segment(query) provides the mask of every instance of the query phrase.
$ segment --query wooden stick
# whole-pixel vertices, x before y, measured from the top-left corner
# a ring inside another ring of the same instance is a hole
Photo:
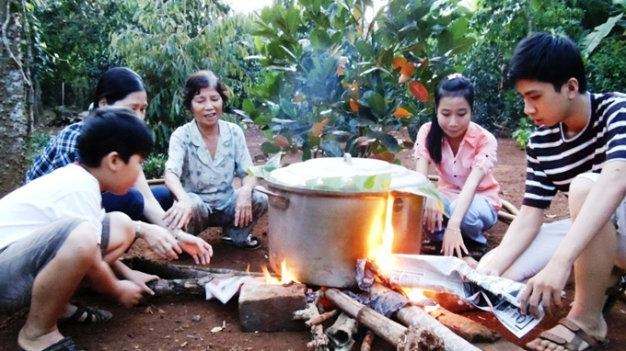
[[[304,323],[308,326],[316,325],[320,324],[336,315],[337,311],[338,310],[332,310],[312,317]]]
[[[213,279],[213,277],[205,277],[201,278],[177,279],[169,280],[161,279],[149,282],[146,284],[155,294],[152,296],[156,297],[185,294],[198,295],[204,295],[205,293],[204,285]]]
[[[502,208],[503,208],[510,213],[515,216],[517,216],[519,213],[519,209],[514,205],[508,201],[504,199],[501,199],[502,203]]]
[[[372,344],[374,339],[374,333],[370,330],[368,329],[365,336],[364,337],[361,346],[360,351],[371,351]]]
[[[455,334],[420,308],[415,306],[409,306],[401,309],[397,313],[397,318],[405,325],[419,327],[430,331],[442,340],[445,346],[445,350],[452,351],[480,350],[464,339]]]
[[[312,349],[319,351],[329,351],[328,344],[329,346],[329,340],[323,331],[323,327],[320,323],[316,325],[311,325],[310,332],[312,337],[311,341],[307,343],[307,348]],[[319,311],[315,303],[308,303],[305,309],[294,312],[293,318],[296,319],[309,320],[319,315]]]
[[[355,342],[353,337],[356,333],[358,328],[358,324],[356,320],[350,317],[346,314],[342,312],[332,326],[327,329],[325,333],[329,338],[333,344],[335,350],[351,350]]]
[[[472,343],[479,342],[493,342],[500,339],[500,335],[494,331],[470,319],[447,310],[444,308],[440,307],[428,313],[433,317],[455,333]]]
[[[222,275],[245,276],[263,277],[265,273],[257,272],[246,272],[229,269],[176,264],[165,262],[159,262],[137,257],[132,257],[134,258],[124,260],[124,263],[128,265],[131,268],[147,273],[157,275],[162,278],[167,279],[201,278],[210,275]]]
[[[516,215],[511,214],[501,210],[497,212],[498,218],[498,219],[504,222],[510,223],[511,222],[515,219]]]
[[[406,332],[407,328],[387,318],[368,307],[358,302],[339,290],[334,288],[330,288],[325,291],[325,296],[345,312],[356,319],[371,330],[377,335],[393,345],[396,346],[402,343]]]
[[[403,325],[417,327],[429,331],[443,341],[446,350],[456,350],[460,351],[471,350],[478,350],[477,348],[459,336],[455,334],[420,308],[415,306],[408,306],[400,309],[397,313],[397,317]],[[372,294],[383,294],[392,290],[380,284],[374,284],[372,288]]]

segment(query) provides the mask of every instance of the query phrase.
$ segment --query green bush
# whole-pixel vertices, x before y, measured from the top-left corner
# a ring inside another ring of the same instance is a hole
[[[465,36],[468,26],[467,13],[457,6],[457,2],[392,0],[368,22],[363,16],[370,1],[301,0],[280,3],[262,11],[257,22],[256,57],[264,68],[264,75],[257,86],[250,87],[249,91],[253,98],[244,102],[243,107],[255,122],[263,128],[268,141],[261,146],[265,153],[300,150],[304,160],[317,155],[338,156],[345,152],[362,157],[369,156],[391,160],[401,148],[393,132],[408,126],[413,137],[416,127],[430,115],[432,90],[440,78],[456,70],[451,64],[451,57],[464,51],[473,43],[473,38]]]
[[[155,179],[164,177],[165,163],[167,160],[167,155],[158,153],[153,153],[144,160],[143,165],[143,169],[146,179]]]
[[[29,168],[35,159],[47,145],[50,141],[52,139],[53,135],[47,132],[35,132],[31,134],[29,141],[27,145],[27,159],[25,163]]]
[[[133,0],[126,3],[134,17],[127,27],[113,34],[111,48],[115,56],[123,57],[126,64],[135,70],[143,77],[149,96],[149,106],[145,118],[155,133],[158,151],[165,152],[172,130],[186,122],[188,118],[184,110],[181,92],[186,78],[195,71],[202,69],[211,69],[233,90],[233,96],[229,103],[229,107],[238,108],[245,93],[244,86],[251,86],[254,82],[255,62],[242,60],[251,53],[251,40],[249,35],[251,20],[244,16],[227,16],[227,8],[218,1],[200,0],[175,0],[169,1]]]
[[[110,35],[124,26],[129,15],[123,3],[100,0],[85,1],[77,0],[34,0],[28,2],[26,7],[28,12],[30,25],[32,29],[35,76],[40,84],[42,102],[49,107],[58,105],[77,106],[85,110],[91,101],[95,85],[102,73],[112,66],[119,64],[119,60],[114,56],[109,56]]]
[[[626,36],[607,39],[603,41],[590,57],[586,68],[590,90],[597,92],[602,92],[617,91],[624,92],[626,88],[626,54]]]

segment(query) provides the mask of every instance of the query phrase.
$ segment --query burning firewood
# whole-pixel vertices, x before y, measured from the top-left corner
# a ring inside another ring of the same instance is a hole
[[[428,313],[429,314],[454,332],[470,342],[493,342],[500,339],[500,335],[494,331],[470,319],[454,313],[442,308],[438,308]]]
[[[344,313],[341,313],[333,325],[327,329],[325,333],[330,339],[334,346],[334,350],[351,350],[355,342],[353,337],[356,333],[358,329],[358,322]]]
[[[335,316],[337,312],[337,310],[333,310],[326,312],[313,317],[306,321],[305,323],[307,326],[311,326],[323,323],[325,321]]]
[[[186,294],[197,295],[205,295],[204,285],[213,279],[212,275],[207,277],[183,279],[170,279],[172,280],[161,279],[153,281],[147,283],[147,286],[156,294],[152,295],[156,297],[165,296]]]
[[[437,348],[431,348],[427,345],[443,345],[443,341],[437,336],[431,333],[427,330],[416,330],[415,328],[409,329],[392,320],[391,320],[368,307],[358,302],[339,290],[333,288],[325,291],[325,296],[333,302],[340,308],[349,315],[356,318],[356,320],[366,326],[377,335],[385,340],[395,346],[397,350],[417,350],[419,346],[426,347],[419,350],[437,350]],[[468,343],[469,347],[463,350],[479,350]]]
[[[199,266],[175,264],[166,262],[158,262],[141,258],[136,257],[125,260],[123,262],[131,268],[147,273],[157,275],[164,279],[200,278],[212,275],[220,275],[245,276],[264,277],[266,274],[259,272],[248,272],[222,268],[204,267]]]
[[[435,335],[443,341],[446,350],[478,350],[477,348],[462,338],[451,331],[434,318],[429,315],[419,307],[413,306],[407,306],[400,309],[395,316],[405,325],[418,327],[428,331]],[[380,284],[375,283],[372,287],[372,294],[380,294],[392,290]]]
[[[371,351],[372,344],[374,339],[374,334],[372,331],[368,329],[363,339],[361,346],[360,351]]]
[[[323,333],[323,326],[320,324],[315,324],[310,326],[310,332],[313,340],[307,343],[307,348],[316,350],[317,351],[328,351],[329,340],[327,336]],[[313,303],[308,303],[305,309],[294,312],[293,318],[297,320],[309,320],[316,317],[320,315],[317,307],[315,302],[311,302]]]

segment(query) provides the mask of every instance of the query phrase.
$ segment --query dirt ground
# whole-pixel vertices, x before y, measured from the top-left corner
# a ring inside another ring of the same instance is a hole
[[[73,337],[78,345],[88,350],[291,350],[306,350],[306,343],[309,339],[308,332],[248,333],[240,331],[236,298],[224,306],[216,300],[206,301],[199,297],[189,296],[184,297],[152,299],[142,306],[126,309],[107,299],[88,293],[80,293],[76,299],[84,304],[98,306],[109,310],[115,315],[111,321],[101,324],[73,326],[64,325],[60,327],[62,334]],[[268,264],[267,237],[267,220],[263,217],[255,229],[255,234],[265,243],[262,248],[252,251],[236,249],[220,242],[217,230],[209,230],[202,234],[214,247],[214,256],[210,266],[244,270],[250,265],[251,270],[258,271],[262,265]],[[519,150],[511,140],[499,140],[499,162],[495,172],[502,189],[502,197],[519,207],[524,188],[525,160],[523,151]],[[621,350],[626,348],[626,304],[619,301],[608,315],[610,350]],[[501,327],[490,314],[483,312],[468,312],[467,316],[496,330],[512,342],[522,345],[543,330],[550,327],[568,311],[564,308],[558,315],[546,318],[535,331],[522,340],[518,340]],[[25,318],[25,310],[12,316],[0,316],[0,350],[15,350],[17,334]],[[247,131],[249,145],[255,161],[262,161],[260,150],[262,138],[257,130],[251,129]],[[563,217],[568,211],[565,197],[559,197],[547,213],[546,220],[550,221]],[[492,248],[499,242],[507,227],[504,223],[500,222],[489,231],[489,244]],[[389,345],[377,338],[373,350],[392,350]],[[414,167],[409,153],[405,151],[400,156],[405,166]],[[211,329],[217,326],[226,326],[223,330],[212,334]],[[567,297],[571,301],[573,294],[572,286],[568,286]],[[193,263],[189,258],[182,258],[180,263]],[[136,247],[131,252],[142,252],[141,247]]]

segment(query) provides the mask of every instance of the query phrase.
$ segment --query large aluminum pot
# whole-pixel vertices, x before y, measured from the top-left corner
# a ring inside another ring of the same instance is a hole
[[[367,243],[374,229],[384,222],[384,211],[389,191],[335,191],[312,189],[306,189],[301,186],[289,186],[269,177],[269,190],[264,190],[269,196],[269,256],[270,264],[274,270],[280,271],[281,262],[285,261],[289,270],[299,281],[314,285],[343,288],[355,285],[355,268],[357,259],[368,257],[368,245],[377,245],[381,243]],[[422,196],[403,193],[394,193],[393,215],[392,219],[396,236],[394,243],[394,252],[418,253],[420,249],[421,237]],[[377,171],[364,173],[381,175],[382,169],[390,173],[393,185],[395,175],[401,167],[375,160],[369,160],[359,164],[362,165],[372,161]],[[299,167],[307,170],[307,175],[301,175],[304,179],[315,173],[317,166],[329,167],[327,161],[321,162],[309,161],[311,167]],[[357,175],[361,175],[363,170],[357,170]],[[412,182],[424,181],[424,179],[416,179]],[[380,162],[386,163],[382,168]],[[332,170],[325,169],[326,174]]]

